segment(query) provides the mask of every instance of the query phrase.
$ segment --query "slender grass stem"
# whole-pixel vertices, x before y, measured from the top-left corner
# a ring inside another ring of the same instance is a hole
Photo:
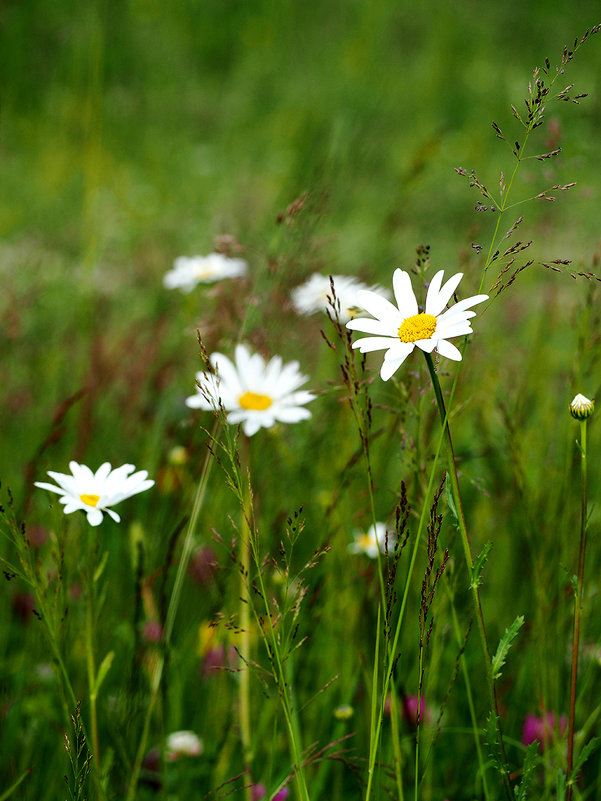
[[[131,772],[126,795],[126,801],[134,801],[140,772],[147,744],[151,721],[161,683],[165,662],[165,654],[170,642],[179,603],[183,581],[191,552],[199,514],[204,500],[209,475],[213,460],[212,454],[208,451],[205,457],[188,525],[176,576],[170,598],[164,630],[164,650],[157,655],[151,681],[149,702],[147,706],[141,735]],[[210,436],[215,436],[218,426],[217,421]]]
[[[246,560],[241,571],[242,579],[241,595],[246,599],[246,603],[240,604],[241,628],[249,630],[249,617],[251,608],[255,616],[258,628],[263,638],[278,689],[288,733],[294,772],[301,801],[311,801],[304,773],[303,760],[302,741],[297,709],[293,696],[290,654],[286,661],[282,656],[280,643],[276,634],[274,623],[263,578],[262,565],[254,521],[250,475],[247,466],[249,453],[246,449],[244,473],[237,467],[233,459],[232,466],[236,471],[236,485],[243,511],[243,537],[245,541],[241,558]],[[248,581],[251,558],[257,570],[256,579],[260,596],[263,600],[268,631],[266,633],[257,612],[248,595]],[[243,690],[240,690],[240,715],[241,735],[250,745],[250,724],[248,694],[244,700]],[[246,733],[241,732],[244,726],[248,726]],[[249,679],[248,665],[245,671]],[[244,692],[248,693],[248,684]],[[250,785],[247,789],[250,794]]]
[[[574,779],[570,775],[573,768],[575,721],[575,713],[579,646],[582,608],[587,525],[587,419],[580,420],[581,488],[581,510],[579,556],[577,580],[574,597],[574,614],[570,690],[570,706],[568,732],[567,768],[568,782],[566,796],[566,801],[572,801]]]
[[[393,655],[397,650],[409,594],[410,586],[419,546],[426,521],[428,508],[428,500],[432,495],[435,477],[443,441],[443,433],[441,433],[432,463],[427,487],[408,567],[399,613],[395,628],[395,633],[390,651]],[[392,681],[392,675],[393,661],[389,661],[388,668],[384,677],[381,699],[380,710],[375,730],[370,733],[370,748],[368,772],[368,782],[366,792],[365,801],[369,801],[373,779],[373,772],[379,739],[384,708],[388,688]]]
[[[472,727],[480,774],[482,778],[482,787],[484,795],[486,801],[490,799],[484,759],[480,740],[481,732],[478,726],[470,678],[465,655],[461,654],[460,661],[460,665],[464,681],[469,712],[472,723]],[[449,599],[454,633],[458,647],[462,645],[462,637],[453,597],[447,585],[447,594]]]
[[[471,577],[474,564],[463,509],[454,454],[452,439],[442,392],[431,354],[424,353],[432,381],[439,410],[441,421],[446,437],[448,454],[450,483],[457,514],[458,523],[466,564],[470,578],[470,587],[476,622],[485,664],[490,706],[491,712],[494,714],[499,748],[503,765],[502,775],[504,788],[508,799],[513,799],[509,778],[509,773],[504,744],[490,654],[486,634],[484,617],[477,584],[471,581]]]
[[[238,707],[240,731],[240,736],[242,743],[244,768],[250,771],[250,766],[252,759],[252,751],[250,717],[250,690],[249,686],[250,672],[249,664],[250,638],[250,615],[249,608],[250,600],[248,590],[251,556],[251,531],[250,522],[252,518],[250,488],[248,482],[244,481],[249,469],[249,438],[244,436],[244,444],[242,460],[241,475],[243,480],[242,493],[242,515],[240,531],[241,535],[240,552],[240,592],[239,625],[241,632],[241,657],[243,663],[240,670],[238,687],[239,699]],[[247,781],[245,789],[245,795],[246,801],[251,801],[251,784]]]
[[[94,528],[88,538],[88,559],[86,581],[87,585],[86,598],[86,615],[85,636],[86,660],[89,696],[92,744],[94,770],[93,771],[95,787],[98,799],[105,798],[102,790],[100,753],[99,742],[97,712],[97,701],[96,672],[94,650],[95,600],[95,586],[94,577],[95,569],[94,560],[96,539]]]

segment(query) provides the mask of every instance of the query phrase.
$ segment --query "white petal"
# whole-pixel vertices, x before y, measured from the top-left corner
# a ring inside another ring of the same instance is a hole
[[[440,326],[440,331],[437,331],[438,339],[446,339],[457,336],[466,335],[474,332],[468,320],[456,324],[452,324],[447,326]]]
[[[434,277],[430,285],[427,296],[425,309],[426,313],[436,316],[442,312],[455,291],[464,274],[459,272],[453,276],[439,289],[444,271],[439,271]]]
[[[111,472],[111,464],[105,461],[98,469],[95,474],[95,480],[100,482],[104,482]]]
[[[352,348],[360,348],[360,352],[364,353],[378,350],[387,349],[395,345],[399,342],[398,338],[386,337],[368,337],[357,340],[353,343]]]
[[[220,353],[214,353],[210,358],[211,363],[217,373],[220,388],[225,387],[232,391],[235,395],[239,395],[243,391],[239,373],[236,367],[228,357]],[[214,378],[207,383],[207,387],[211,390],[211,395],[216,386]],[[237,346],[243,348],[245,346]]]
[[[397,329],[404,318],[396,307],[384,297],[370,290],[361,290],[357,293],[360,306],[374,317],[383,320],[390,321],[391,325],[397,325]]]
[[[443,356],[452,360],[461,361],[461,352],[452,343],[442,340],[438,342],[436,347],[437,351]]]
[[[406,357],[389,360],[385,360],[382,365],[380,373],[382,380],[387,381],[396,371],[400,367],[404,361]]]
[[[260,420],[248,418],[246,418],[243,423],[243,430],[246,436],[250,437],[254,435],[262,426]]]
[[[393,288],[400,315],[403,319],[418,314],[418,305],[411,283],[410,274],[398,268],[394,271],[393,278]]]
[[[368,318],[355,318],[347,323],[346,327],[351,330],[357,330],[365,333],[383,336],[394,336],[398,330],[398,326],[391,325],[389,321],[385,321]]]
[[[432,338],[421,340],[414,341],[415,346],[419,347],[423,351],[429,353],[433,351],[437,344],[437,340]]]
[[[285,423],[295,423],[305,419],[308,419],[312,416],[310,411],[303,407],[281,407],[276,410],[275,416],[278,421]]]
[[[472,306],[483,302],[488,299],[488,295],[477,295],[462,300],[453,306],[442,315],[440,316],[440,320],[453,316],[456,314],[464,312]]]
[[[414,349],[415,343],[406,343],[396,340],[387,352],[384,357],[386,361],[392,361],[400,359],[404,360]]]
[[[104,511],[116,522],[120,522],[120,516],[113,510],[109,508],[106,508],[102,511]]]
[[[101,523],[103,518],[102,511],[97,508],[92,508],[87,511],[87,517],[89,524],[93,526],[97,526]]]
[[[63,495],[66,493],[64,489],[45,482],[34,482],[34,486],[53,492]]]
[[[94,476],[93,472],[86,465],[80,464],[74,461],[69,462],[69,466],[75,479],[78,483],[82,484],[87,481],[93,480]]]
[[[185,400],[185,403],[188,407],[193,408],[199,408],[205,410],[211,410],[216,408],[217,404],[208,402],[199,389],[196,395],[187,397]]]

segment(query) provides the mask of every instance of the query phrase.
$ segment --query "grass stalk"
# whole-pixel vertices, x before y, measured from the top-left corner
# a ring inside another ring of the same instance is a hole
[[[204,500],[209,474],[213,459],[211,452],[207,451],[198,484],[179,562],[178,569],[171,594],[165,621],[163,650],[158,654],[151,682],[149,703],[147,707],[140,739],[131,772],[126,795],[126,801],[134,801],[140,772],[147,745],[150,723],[160,687],[165,663],[165,654],[169,646],[180,599],[183,581],[192,549],[198,517]],[[215,423],[211,437],[215,435],[219,423]]]
[[[86,661],[89,695],[92,745],[94,770],[93,771],[95,788],[98,799],[103,799],[104,795],[102,790],[99,739],[98,730],[96,672],[94,650],[95,603],[95,569],[94,560],[96,540],[95,529],[93,529],[88,538],[88,559],[86,581],[87,585],[86,600],[85,646],[86,652]]]
[[[252,517],[250,488],[248,482],[243,482],[242,491],[242,504],[240,566],[240,587],[239,626],[241,634],[240,654],[242,661],[238,682],[240,736],[242,744],[244,768],[250,772],[250,765],[252,761],[252,753],[250,715],[250,689],[249,685],[250,673],[250,619],[248,583],[250,570],[251,554],[251,534],[250,521]],[[248,460],[249,443],[248,436],[244,438],[241,476],[248,474],[249,465]],[[245,787],[245,795],[246,801],[251,801],[251,784],[247,783]]]
[[[495,718],[498,744],[503,765],[502,778],[505,791],[508,799],[514,799],[509,780],[509,772],[504,744],[490,654],[487,639],[483,612],[477,584],[471,580],[474,565],[468,533],[462,504],[452,440],[447,414],[440,384],[434,365],[432,355],[428,353],[424,353],[432,381],[443,429],[444,429],[447,445],[451,489],[456,508],[458,525],[466,564],[470,578],[470,587],[476,622],[485,665],[490,708]]]
[[[567,784],[566,801],[572,801],[574,778],[570,775],[573,769],[577,676],[580,634],[583,598],[584,573],[587,527],[587,419],[582,419],[580,424],[581,504],[579,556],[577,580],[574,596],[574,613],[570,687],[570,706],[568,730],[567,767],[568,784]]]

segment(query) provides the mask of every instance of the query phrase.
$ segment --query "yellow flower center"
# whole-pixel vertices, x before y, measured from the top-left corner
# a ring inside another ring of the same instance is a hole
[[[373,537],[366,533],[359,535],[356,541],[357,546],[363,551],[367,550],[376,543]]]
[[[431,338],[436,328],[436,316],[424,313],[423,313],[406,318],[403,322],[398,331],[398,336],[401,341],[406,343]]]
[[[100,499],[100,496],[91,494],[80,494],[80,500],[85,504],[94,507],[96,507]]]
[[[238,401],[240,406],[244,409],[251,410],[256,410],[260,411],[268,409],[272,405],[273,401],[269,396],[252,392],[249,391],[240,396]]]

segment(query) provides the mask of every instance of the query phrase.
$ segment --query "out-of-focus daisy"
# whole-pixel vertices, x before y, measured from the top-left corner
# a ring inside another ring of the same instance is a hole
[[[103,463],[95,473],[85,465],[72,461],[68,464],[72,475],[48,471],[48,475],[57,482],[58,486],[43,482],[35,482],[35,486],[61,495],[59,502],[64,505],[64,512],[68,514],[78,510],[86,511],[88,522],[95,527],[102,522],[104,511],[117,522],[121,521],[119,515],[110,508],[125,499],[148,489],[154,485],[154,480],[148,479],[148,472],[144,470],[136,472],[134,465],[126,464],[112,470],[110,463]]]
[[[293,423],[310,418],[312,414],[303,406],[314,399],[315,395],[307,391],[298,391],[300,387],[308,378],[299,372],[299,363],[294,361],[284,365],[280,356],[274,356],[267,364],[259,353],[252,354],[246,345],[240,344],[235,347],[235,363],[221,353],[211,354],[210,361],[217,374],[201,372],[196,374],[197,393],[185,400],[188,407],[215,410],[221,404],[228,413],[227,419],[230,424],[242,423],[245,435],[252,436],[262,427],[271,428],[276,422]]]
[[[383,380],[388,380],[396,371],[416,346],[429,354],[435,349],[443,356],[457,361],[461,360],[461,352],[447,339],[473,332],[469,321],[476,313],[469,308],[488,299],[488,295],[477,295],[458,302],[446,311],[442,312],[458,286],[463,274],[459,272],[442,285],[444,271],[438,271],[433,278],[428,289],[424,313],[419,311],[417,300],[412,288],[409,273],[397,268],[393,275],[393,286],[397,307],[380,295],[370,290],[359,290],[358,295],[359,303],[376,319],[360,318],[349,320],[347,328],[373,335],[355,341],[352,348],[359,348],[362,353],[386,349],[380,375]]]
[[[356,532],[354,535],[354,542],[348,545],[348,549],[351,553],[364,554],[373,559],[377,558],[378,552],[385,553],[387,542],[389,554],[393,551],[395,542],[393,534],[389,532],[387,538],[387,530],[384,523],[377,522],[374,527],[372,524],[366,532]]]
[[[330,300],[332,293],[330,277],[315,273],[306,282],[292,290],[291,297],[295,310],[300,314],[309,315],[319,312],[334,312]],[[368,290],[367,285],[352,276],[334,275],[333,278],[336,301],[340,303],[339,319],[343,324],[364,310],[358,300],[357,294],[359,290]],[[386,292],[378,287],[373,287],[373,291],[379,291],[386,297]]]
[[[173,268],[164,275],[163,282],[164,286],[169,289],[179,289],[185,293],[189,293],[200,283],[210,283],[226,278],[240,277],[247,274],[247,264],[243,259],[230,258],[220,253],[212,253],[207,256],[179,257],[175,259]]]
[[[165,754],[168,761],[175,761],[182,756],[194,757],[199,756],[202,752],[204,747],[201,738],[192,731],[183,730],[169,734],[166,740],[166,745]]]

